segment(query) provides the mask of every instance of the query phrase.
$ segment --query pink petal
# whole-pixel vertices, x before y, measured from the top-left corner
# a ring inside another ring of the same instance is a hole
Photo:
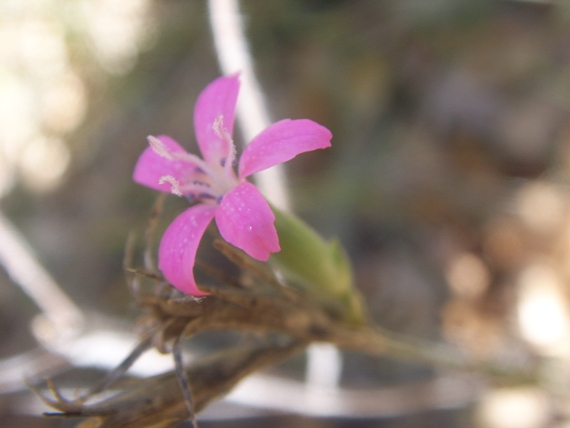
[[[235,246],[242,249],[251,256],[259,260],[266,261],[271,253],[280,251],[279,241],[274,224],[275,217],[268,204],[259,191],[254,185],[248,182],[243,182],[225,195],[216,211],[215,216],[219,231],[224,239]]]
[[[242,154],[239,166],[239,177],[243,178],[255,173],[291,159],[303,152],[330,147],[332,135],[328,129],[310,120],[304,119],[297,120],[285,119],[270,125],[251,141]]]
[[[240,85],[238,73],[227,77],[221,77],[215,80],[206,87],[201,93],[196,103],[194,114],[194,126],[198,145],[204,158],[208,163],[219,165],[220,161],[228,157],[230,148],[227,141],[223,141],[214,130],[213,126],[215,121],[220,115],[223,116],[223,124],[230,136],[232,135],[236,105]]]
[[[159,248],[159,268],[163,273],[168,282],[183,292],[195,296],[200,296],[208,294],[198,289],[193,276],[193,268],[198,247],[201,239],[208,225],[214,216],[216,208],[214,205],[198,204],[184,211],[172,222],[163,235]]]
[[[182,183],[192,181],[192,177],[196,174],[195,171],[196,166],[188,162],[184,161],[167,159],[154,151],[151,147],[147,147],[140,156],[135,167],[133,175],[134,181],[145,186],[161,191],[170,192],[172,186],[168,183],[159,184],[161,177],[170,176]],[[157,138],[161,141],[169,152],[174,153],[187,153],[175,140],[167,136],[158,136]]]

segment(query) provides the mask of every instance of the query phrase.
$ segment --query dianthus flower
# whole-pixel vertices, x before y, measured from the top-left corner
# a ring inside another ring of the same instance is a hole
[[[170,192],[188,199],[193,205],[181,213],[169,226],[162,237],[158,253],[158,264],[167,281],[185,293],[196,296],[207,294],[198,289],[193,275],[196,253],[201,239],[210,221],[215,218],[221,236],[227,241],[256,259],[266,261],[271,253],[280,251],[279,240],[274,224],[275,217],[267,202],[256,187],[244,179],[250,175],[291,159],[299,153],[329,147],[332,135],[328,129],[308,119],[294,120],[284,119],[269,126],[256,136],[244,150],[237,165],[237,175],[234,169],[236,161],[236,150],[231,136],[234,122],[236,105],[239,89],[239,78],[237,74],[218,78],[204,89],[197,100],[194,113],[194,125],[197,143],[204,159],[187,152],[175,141],[168,136],[148,137],[149,145],[141,155],[135,167],[133,178],[138,183],[160,191]]]

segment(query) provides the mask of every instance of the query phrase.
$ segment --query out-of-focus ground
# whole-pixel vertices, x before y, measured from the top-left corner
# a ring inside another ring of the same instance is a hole
[[[352,257],[358,282],[376,322],[392,330],[431,340],[448,340],[480,359],[526,360],[549,358],[553,369],[542,385],[523,388],[486,388],[479,397],[453,409],[432,409],[370,419],[304,418],[288,415],[223,422],[203,422],[203,426],[410,427],[470,427],[521,428],[570,426],[570,306],[570,124],[567,117],[570,98],[570,7],[565,1],[397,0],[245,0],[241,3],[258,75],[270,107],[272,119],[311,118],[329,128],[334,136],[332,149],[302,155],[286,165],[295,211],[326,236],[338,235]],[[122,322],[126,331],[137,313],[124,278],[122,262],[127,234],[143,231],[156,193],[131,182],[132,169],[150,134],[169,134],[191,150],[197,151],[192,128],[193,105],[200,90],[219,73],[204,1],[96,0],[2,1],[0,11],[0,209],[22,233],[48,271],[82,310]],[[38,347],[29,325],[39,309],[0,268],[0,360]],[[439,370],[390,360],[346,354],[341,387],[377,389],[410,385],[431,379]],[[0,395],[0,426],[68,427],[71,421],[35,418],[26,408],[30,397],[23,391]],[[185,205],[171,196],[162,227]],[[286,369],[302,378],[300,361]],[[413,389],[398,400],[413,399]],[[100,375],[83,374],[89,383]]]

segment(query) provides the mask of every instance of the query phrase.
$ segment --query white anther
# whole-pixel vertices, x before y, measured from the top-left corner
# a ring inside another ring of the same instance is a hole
[[[165,175],[167,176],[162,176],[159,180],[159,184],[162,184],[167,183],[171,185],[171,193],[181,197],[183,196],[183,194],[180,189],[180,183],[174,177],[170,175]]]
[[[217,136],[228,144],[229,151],[227,159],[225,159],[224,169],[226,170],[226,175],[229,176],[232,169],[233,163],[236,158],[236,149],[235,145],[231,136],[225,127],[223,122],[224,118],[222,114],[216,117],[213,125],[213,129]]]
[[[223,121],[224,119],[223,115],[218,115],[215,120],[213,125],[213,129],[217,136],[222,139],[225,140],[229,137],[226,129],[225,129]]]
[[[162,157],[167,159],[172,160],[175,158],[165,145],[164,143],[157,138],[153,136],[148,136],[147,138],[150,145],[150,146],[155,153]]]

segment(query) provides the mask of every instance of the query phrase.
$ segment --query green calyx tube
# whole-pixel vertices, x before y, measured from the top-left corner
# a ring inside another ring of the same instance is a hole
[[[310,294],[327,308],[339,313],[344,320],[356,326],[365,322],[365,312],[361,296],[354,284],[351,264],[346,253],[337,239],[326,241],[310,227],[296,216],[282,211],[272,206],[272,210],[275,215],[275,225],[278,234],[281,251],[271,255],[270,261],[282,274],[288,283]]]

